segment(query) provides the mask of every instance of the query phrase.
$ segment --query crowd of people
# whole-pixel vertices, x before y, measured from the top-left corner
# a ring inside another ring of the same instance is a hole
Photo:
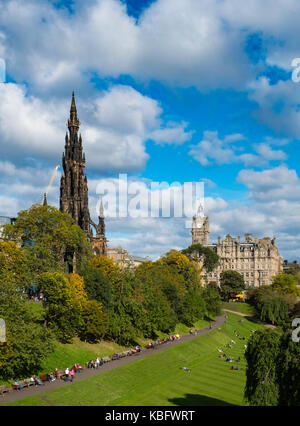
[[[232,363],[234,362],[239,363],[241,359],[239,356],[236,360],[234,357],[228,356],[226,354],[222,348],[218,348],[217,350],[219,353],[218,357],[222,359],[225,359],[226,362]],[[233,332],[236,338],[237,338],[242,341],[246,341],[246,337],[239,334],[237,330],[234,330]],[[231,339],[229,343],[225,345],[226,348],[231,349],[236,344],[236,340]],[[232,366],[230,370],[240,370],[240,366],[238,364],[236,367]],[[245,343],[243,346],[245,351],[247,349],[247,345]],[[251,330],[251,333],[255,333],[256,330]],[[218,330],[221,331],[220,327]]]
[[[47,382],[53,382],[58,379],[64,380],[66,382],[73,382],[75,375],[80,373],[83,368],[78,362],[71,367],[68,367],[61,371],[56,368],[53,372],[41,375],[41,379],[40,379],[34,375],[26,381],[19,381],[15,380],[13,384],[13,389],[20,391],[25,387],[28,387],[29,385],[42,386]],[[86,368],[91,369],[99,369],[104,363],[115,360],[118,360],[126,356],[130,356],[141,352],[142,348],[138,345],[136,347],[119,353],[115,353],[109,357],[108,356],[101,358],[99,357],[86,363]],[[178,334],[171,335],[165,338],[150,342],[144,347],[147,349],[154,348],[158,345],[173,341],[180,340],[180,335]],[[219,358],[226,358],[226,361],[233,363],[234,359],[226,356],[222,349],[217,349],[221,353]],[[198,335],[198,330],[192,330],[188,331],[190,335]],[[187,367],[182,367],[183,370],[188,372],[192,371]],[[232,339],[231,343],[235,343]],[[231,345],[227,346],[231,348]],[[239,358],[236,362],[239,362]],[[23,384],[26,383],[26,386]]]
[[[40,379],[34,375],[29,379],[20,381],[16,380],[13,383],[13,389],[20,391],[24,388],[33,385],[38,386],[42,386],[49,382],[53,382],[58,379],[64,380],[66,382],[73,382],[75,375],[80,373],[83,368],[80,364],[76,363],[74,366],[65,368],[64,370],[60,371],[56,368],[53,372],[49,372],[46,374],[42,374]],[[86,368],[91,369],[97,369],[101,367],[104,363],[115,360],[118,360],[126,356],[130,356],[142,352],[142,348],[137,344],[135,347],[125,351],[118,353],[114,353],[109,357],[107,356],[102,358],[98,357],[97,358],[86,363]],[[146,345],[146,349],[154,348],[158,345],[172,341],[179,340],[181,335],[177,334],[163,339],[158,339],[154,342],[150,342]]]

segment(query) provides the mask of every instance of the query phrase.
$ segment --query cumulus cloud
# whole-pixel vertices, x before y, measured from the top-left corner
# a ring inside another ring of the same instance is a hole
[[[191,139],[194,132],[192,131],[185,131],[188,124],[184,122],[179,124],[178,123],[168,122],[166,127],[155,130],[149,135],[149,139],[151,139],[157,143],[157,144],[162,145],[169,144],[180,145]]]
[[[237,182],[245,184],[250,189],[249,197],[257,201],[265,202],[266,200],[271,201],[284,199],[287,200],[299,200],[300,181],[295,170],[290,170],[285,165],[271,169],[263,170],[264,171],[244,170],[240,171],[237,178]]]
[[[283,166],[260,172],[250,170],[243,170],[238,177],[238,182],[247,185],[250,195],[248,205],[239,200],[227,201],[220,197],[206,197],[204,201],[205,213],[210,219],[211,241],[216,241],[218,236],[224,237],[228,233],[235,236],[250,232],[255,236],[260,237],[276,235],[278,246],[283,257],[289,259],[300,258],[299,244],[300,240],[300,226],[299,222],[300,210],[299,198],[293,194],[299,193],[300,182],[296,172]],[[127,183],[134,184],[128,200],[130,205],[142,210],[143,215],[119,217],[106,217],[106,228],[110,247],[116,247],[120,245],[132,254],[147,256],[155,259],[172,248],[179,249],[185,248],[191,244],[191,229],[187,227],[187,217],[174,217],[174,210],[170,209],[170,217],[151,217],[149,200],[151,200],[151,181],[131,177]],[[52,169],[23,167],[19,168],[8,162],[1,161],[0,166],[0,202],[2,215],[16,216],[18,211],[30,207],[32,203],[40,203],[51,176]],[[92,218],[97,221],[100,197],[104,199],[105,209],[107,201],[112,202],[113,192],[103,197],[104,193],[97,188],[101,182],[103,188],[109,184],[119,185],[118,179],[107,179],[102,180],[89,179],[89,205]],[[58,200],[60,177],[58,172],[48,197],[49,204],[58,206]],[[167,201],[171,192],[170,188],[162,187],[161,192]],[[196,211],[196,207],[188,210],[189,219]],[[130,203],[138,194],[140,204]]]
[[[140,170],[145,166],[148,156],[145,150],[145,141],[150,138],[177,144],[182,143],[191,137],[191,132],[185,132],[185,126],[179,125],[165,127],[161,115],[163,111],[156,100],[143,95],[129,86],[118,85],[106,90],[91,99],[78,102],[78,113],[82,123],[81,128],[84,141],[84,147],[89,168],[103,173],[107,171],[133,171]],[[3,158],[12,159],[21,163],[27,157],[37,157],[45,161],[58,163],[64,147],[65,124],[69,113],[70,99],[42,100],[32,95],[28,95],[24,87],[10,83],[0,85],[0,132],[3,144],[2,151]]]
[[[158,0],[145,10],[138,22],[127,14],[125,4],[118,0],[98,0],[86,2],[79,1],[74,6],[74,13],[70,14],[63,8],[57,9],[50,2],[28,1],[14,0],[9,2],[3,2],[0,7],[0,23],[7,35],[4,43],[5,55],[11,72],[15,79],[29,81],[35,89],[41,92],[61,90],[64,84],[69,91],[71,85],[80,86],[86,78],[81,71],[95,71],[101,76],[112,76],[117,77],[123,74],[130,74],[141,79],[156,79],[185,86],[194,85],[206,90],[217,86],[226,87],[239,87],[254,76],[243,48],[244,39],[240,36],[240,31],[227,25],[220,14],[217,1],[177,0]]]
[[[273,150],[269,144],[273,141],[269,139],[264,143],[256,143],[252,145],[252,147],[256,153],[248,153],[238,154],[238,151],[244,150],[244,146],[240,143],[239,145],[234,145],[235,142],[239,142],[245,139],[243,135],[239,134],[228,135],[221,139],[219,137],[217,131],[204,131],[203,138],[197,145],[191,147],[189,154],[204,167],[214,163],[219,165],[235,163],[241,163],[247,166],[254,166],[258,167],[268,165],[269,161],[283,160],[287,159],[287,155],[281,150]]]
[[[300,85],[295,83],[291,80],[284,81],[280,81],[276,84],[271,84],[269,79],[265,77],[262,77],[249,85],[250,93],[249,98],[257,102],[258,108],[254,111],[254,115],[257,120],[267,125],[276,131],[278,135],[285,136],[282,138],[277,140],[284,142],[288,138],[295,138],[300,139],[300,114],[298,106],[299,102]]]

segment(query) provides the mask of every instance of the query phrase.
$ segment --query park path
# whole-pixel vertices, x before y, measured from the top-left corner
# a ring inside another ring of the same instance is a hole
[[[247,314],[236,311],[225,309],[222,310],[225,312],[227,312],[239,315],[245,317],[249,317],[249,315]]]
[[[265,322],[259,320],[248,314],[243,313],[231,310],[225,309],[223,309],[224,312],[228,312],[234,314],[236,314],[243,317],[246,317],[250,318],[257,323],[262,324],[267,327],[270,328],[276,328],[276,326],[274,325],[269,324]]]
[[[199,330],[196,335],[186,334],[181,336],[180,340],[171,341],[155,347],[155,349],[144,349],[139,353],[106,363],[98,369],[84,369],[81,373],[77,373],[74,377],[74,383],[119,367],[136,361],[166,349],[193,339],[205,334],[212,330],[217,328],[225,322],[226,315],[220,315],[210,326],[205,327]],[[62,380],[56,380],[52,382],[47,383],[43,386],[39,386],[26,388],[21,391],[13,391],[0,397],[0,404],[12,402],[25,398],[44,393],[49,390],[56,389],[65,386],[72,386],[72,382],[65,382]]]

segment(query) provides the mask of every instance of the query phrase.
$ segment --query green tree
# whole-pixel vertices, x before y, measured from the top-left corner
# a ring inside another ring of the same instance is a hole
[[[97,255],[92,258],[89,262],[89,266],[99,270],[105,275],[109,280],[111,276],[121,271],[118,265],[115,264],[112,259],[108,258],[107,256]]]
[[[269,329],[267,330],[256,331],[249,340],[245,355],[247,361],[246,376],[245,399],[253,406],[275,406],[278,404],[279,396],[279,388],[277,374],[277,362],[280,351],[280,334],[277,332]]]
[[[293,342],[290,329],[282,335],[280,345],[280,350],[277,363],[277,370],[279,386],[279,405],[284,406],[300,406],[300,385],[299,387],[300,379],[300,346],[299,342]]]
[[[202,319],[207,315],[207,311],[205,301],[202,294],[202,291],[193,289],[191,289],[185,293],[183,301],[183,314],[181,320],[186,326],[192,327],[197,320]]]
[[[203,292],[203,296],[208,314],[212,316],[217,316],[221,314],[222,302],[220,295],[220,292],[216,283],[212,282],[208,284],[204,288]]]
[[[106,314],[102,310],[102,304],[94,300],[86,300],[83,305],[81,313],[82,325],[79,332],[79,336],[81,339],[90,343],[95,343],[99,341],[104,336],[106,331],[108,327],[108,318]]]
[[[112,286],[109,280],[102,271],[96,268],[88,266],[81,270],[79,274],[83,276],[84,280],[85,289],[90,300],[95,300],[102,303],[104,311],[108,310],[112,302]]]
[[[218,266],[219,260],[219,256],[212,250],[208,247],[205,247],[200,244],[194,244],[188,247],[188,248],[181,251],[182,253],[189,257],[189,259],[197,262],[201,262],[204,268],[207,272],[211,272]]]
[[[82,326],[83,321],[81,316],[82,306],[84,299],[78,298],[69,280],[64,274],[58,273],[52,273],[48,272],[43,274],[39,278],[39,287],[43,294],[45,299],[44,303],[47,326],[53,330],[57,338],[64,343],[72,341],[70,340],[77,335]]]
[[[260,320],[270,322],[273,324],[278,324],[282,321],[286,321],[288,314],[288,307],[286,301],[283,296],[274,293],[272,294],[268,294],[263,297],[259,300],[258,306],[258,310],[260,314]]]
[[[294,275],[291,274],[279,273],[273,277],[271,287],[279,293],[283,295],[299,296],[300,294],[299,288],[297,286],[298,282]]]
[[[32,253],[33,258],[40,266],[44,263],[53,265],[53,262],[58,268],[66,262],[69,266],[73,265],[74,258],[76,258],[77,267],[86,262],[91,255],[90,245],[85,234],[80,227],[76,225],[73,219],[69,214],[63,213],[51,206],[43,206],[35,204],[30,209],[19,212],[18,217],[13,225],[6,225],[4,228],[4,238],[20,242],[23,246],[28,247],[28,251]]]
[[[228,270],[227,271],[223,271],[220,276],[220,284],[221,294],[224,299],[228,299],[232,298],[237,294],[238,294],[245,289],[245,284],[243,276],[236,271]]]
[[[149,285],[152,291],[158,292],[158,297],[161,298],[161,292],[166,298],[171,308],[175,314],[176,323],[182,315],[183,309],[183,296],[186,290],[178,273],[173,269],[171,270],[169,265],[158,262],[145,262],[136,269],[135,274],[138,280],[144,284],[145,290]],[[174,320],[174,315],[172,314],[172,323]]]
[[[0,278],[1,276],[3,281],[5,276],[10,282],[13,282],[23,289],[30,284],[30,268],[28,264],[28,258],[24,249],[19,248],[16,243],[12,242],[0,242]]]
[[[51,334],[36,317],[31,306],[23,296],[23,293],[15,282],[10,280],[8,275],[3,276],[0,272],[0,318],[4,318],[6,325],[6,342],[0,344],[0,379],[7,380],[17,378],[19,379],[26,378],[39,371],[43,362],[47,356],[53,349],[53,344],[54,340]]]

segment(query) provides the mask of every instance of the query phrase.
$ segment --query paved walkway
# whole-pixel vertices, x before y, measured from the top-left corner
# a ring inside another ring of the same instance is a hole
[[[212,323],[212,328],[209,326],[199,330],[196,335],[186,334],[181,336],[180,340],[171,341],[155,347],[155,349],[145,349],[141,352],[137,354],[106,363],[98,369],[85,369],[80,373],[75,375],[74,382],[88,378],[119,367],[120,366],[128,364],[174,346],[190,340],[205,334],[213,329],[217,328],[225,322],[225,315],[222,315],[217,317],[216,321]],[[16,401],[24,398],[42,393],[46,391],[59,388],[63,386],[70,386],[73,384],[59,379],[41,386],[26,388],[21,391],[11,391],[10,393],[0,397],[0,404]]]
[[[225,312],[227,312],[239,315],[243,317],[247,317],[252,319],[251,320],[255,322],[263,325],[269,328],[276,328],[276,326],[259,320],[252,316],[248,314],[243,313],[231,310],[225,309],[222,310]]]

